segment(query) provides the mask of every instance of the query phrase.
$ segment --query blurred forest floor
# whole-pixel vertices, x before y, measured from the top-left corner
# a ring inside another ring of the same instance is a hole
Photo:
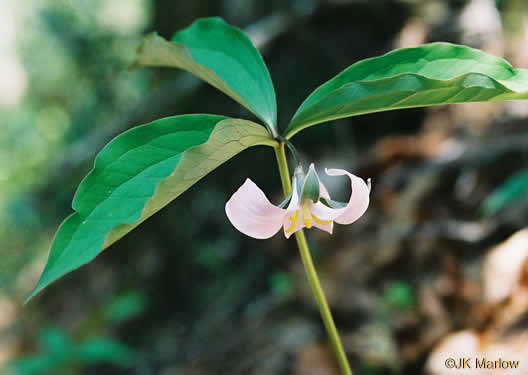
[[[160,117],[184,113],[216,113],[245,118],[252,116],[223,95],[186,74],[166,69],[128,71],[141,36],[154,29],[166,38],[198,17],[217,15],[246,30],[262,52],[273,79],[278,98],[279,122],[284,126],[299,104],[314,88],[358,60],[399,48],[438,40],[466,44],[506,58],[516,67],[528,68],[528,4],[523,0],[392,1],[302,0],[280,1],[239,0],[176,2],[168,0],[95,0],[89,4],[77,0],[33,1],[32,8],[11,0],[0,5],[0,24],[5,24],[4,56],[0,80],[9,84],[0,89],[0,113],[6,130],[0,137],[0,257],[0,368],[8,363],[12,374],[136,374],[177,375],[232,374],[338,375],[338,371],[294,243],[278,236],[266,242],[243,237],[225,220],[224,203],[248,176],[276,202],[280,201],[280,182],[271,150],[255,148],[224,165],[91,263],[60,280],[27,306],[21,304],[38,279],[57,225],[69,213],[76,186],[91,167],[95,154],[117,133]],[[313,230],[307,233],[325,290],[356,374],[445,374],[445,359],[473,356],[519,360],[521,368],[512,373],[528,375],[528,207],[528,103],[515,102],[502,104],[480,103],[386,112],[337,121],[310,129],[293,139],[304,160],[318,165],[343,168],[372,181],[372,204],[363,218],[350,227],[337,227],[333,236]],[[327,179],[328,189],[346,197],[337,180]]]

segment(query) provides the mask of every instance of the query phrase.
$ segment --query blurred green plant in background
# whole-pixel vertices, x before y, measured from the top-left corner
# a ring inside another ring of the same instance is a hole
[[[482,202],[481,209],[484,214],[489,216],[495,214],[503,208],[525,198],[528,194],[528,170],[522,170],[515,173],[506,180],[503,184],[498,187]]]
[[[74,143],[93,134],[97,128],[114,128],[116,115],[129,113],[148,86],[148,72],[127,70],[138,42],[150,20],[150,2],[146,0],[96,0],[88,2],[76,0],[32,0],[30,4],[12,0],[4,0],[0,6],[0,22],[3,32],[0,69],[0,115],[3,130],[0,134],[0,243],[5,244],[0,249],[0,288],[7,291],[12,286],[17,272],[41,250],[33,248],[37,242],[45,247],[51,233],[45,233],[41,241],[35,241],[34,235],[44,230],[40,209],[52,216],[68,203],[72,186],[48,196],[44,207],[40,207],[27,193],[46,183],[50,168],[58,162]]]
[[[384,298],[385,302],[389,308],[395,309],[403,311],[410,311],[416,307],[416,299],[414,295],[414,291],[412,287],[409,283],[402,281],[394,281],[388,285],[385,289],[384,294]]]
[[[134,350],[112,337],[107,335],[111,327],[141,316],[147,308],[147,301],[144,295],[138,292],[131,292],[117,297],[100,311],[89,312],[85,318],[71,334],[65,329],[59,326],[50,326],[41,328],[38,337],[38,352],[34,354],[27,354],[9,363],[5,371],[17,375],[70,374],[79,372],[84,366],[93,366],[101,364],[111,364],[118,368],[128,368],[133,366],[138,357]]]
[[[95,365],[103,363],[110,363],[116,366],[125,368],[133,365],[134,354],[132,350],[115,340],[104,336],[99,337],[97,336],[78,342],[73,341],[68,335],[59,328],[55,327],[42,328],[39,339],[42,350],[39,354],[25,356],[12,363],[9,367],[7,371],[11,371],[15,374],[26,375],[51,374],[63,374],[74,373],[75,369],[80,369],[84,365]]]

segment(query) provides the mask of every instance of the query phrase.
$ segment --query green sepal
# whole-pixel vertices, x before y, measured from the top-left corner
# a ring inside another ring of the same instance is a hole
[[[298,165],[294,171],[294,173],[292,179],[292,192],[295,188],[297,192],[299,194],[300,194],[302,190],[303,184],[306,176],[301,165]]]
[[[305,178],[303,184],[300,196],[301,196],[301,202],[306,200],[310,200],[314,202],[314,203],[319,201],[320,195],[319,180],[316,173],[313,163],[309,169],[308,173]]]

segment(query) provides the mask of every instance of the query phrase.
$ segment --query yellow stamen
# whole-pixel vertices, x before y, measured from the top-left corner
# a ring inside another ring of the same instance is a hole
[[[290,215],[291,224],[289,228],[286,229],[286,233],[289,233],[293,231],[296,226],[299,214],[299,211],[296,211],[295,214]]]
[[[312,226],[311,221],[312,223],[312,216],[309,208],[308,205],[304,204],[302,205],[303,221],[306,228],[310,229]]]
[[[311,215],[313,220],[317,223],[321,225],[327,225],[332,223],[332,221],[331,220],[325,221],[320,219],[314,215],[313,214]]]

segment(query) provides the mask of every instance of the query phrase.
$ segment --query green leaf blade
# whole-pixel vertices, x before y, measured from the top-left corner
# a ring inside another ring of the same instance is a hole
[[[188,71],[220,90],[244,106],[262,120],[274,135],[278,134],[276,122],[277,111],[275,93],[269,72],[260,54],[248,38],[241,30],[226,23],[219,17],[199,19],[175,35],[170,42],[155,34],[151,34],[145,38],[138,52],[137,64],[143,66],[157,66],[174,67]]]
[[[113,200],[127,200],[127,209],[138,210],[134,202],[142,200],[143,196],[151,196],[156,185],[173,171],[180,159],[182,152],[189,148],[205,142],[218,122],[227,118],[222,116],[198,115],[186,115],[160,119],[150,124],[137,127],[126,137],[118,137],[108,144],[96,158],[94,167],[81,183],[73,200],[73,208],[82,216],[87,216],[101,209],[101,205]],[[151,182],[145,184],[146,179]],[[106,211],[103,206],[102,212]],[[140,178],[129,178],[132,176]]]
[[[289,138],[299,131],[309,126],[335,119],[362,114],[396,109],[455,103],[482,101],[528,100],[528,69],[513,69],[509,63],[502,59],[468,47],[444,43],[433,43],[419,47],[399,49],[382,56],[364,60],[354,64],[315,90],[303,103],[297,111],[288,127],[285,137]]]
[[[55,236],[47,263],[40,280],[28,300],[45,287],[65,274],[89,262],[102,251],[173,200],[204,176],[236,154],[251,146],[274,143],[264,128],[258,124],[248,121],[210,115],[185,115],[166,118],[133,129],[117,137],[104,148],[96,159],[94,168],[81,183],[74,199],[73,206],[76,211],[63,222]]]

